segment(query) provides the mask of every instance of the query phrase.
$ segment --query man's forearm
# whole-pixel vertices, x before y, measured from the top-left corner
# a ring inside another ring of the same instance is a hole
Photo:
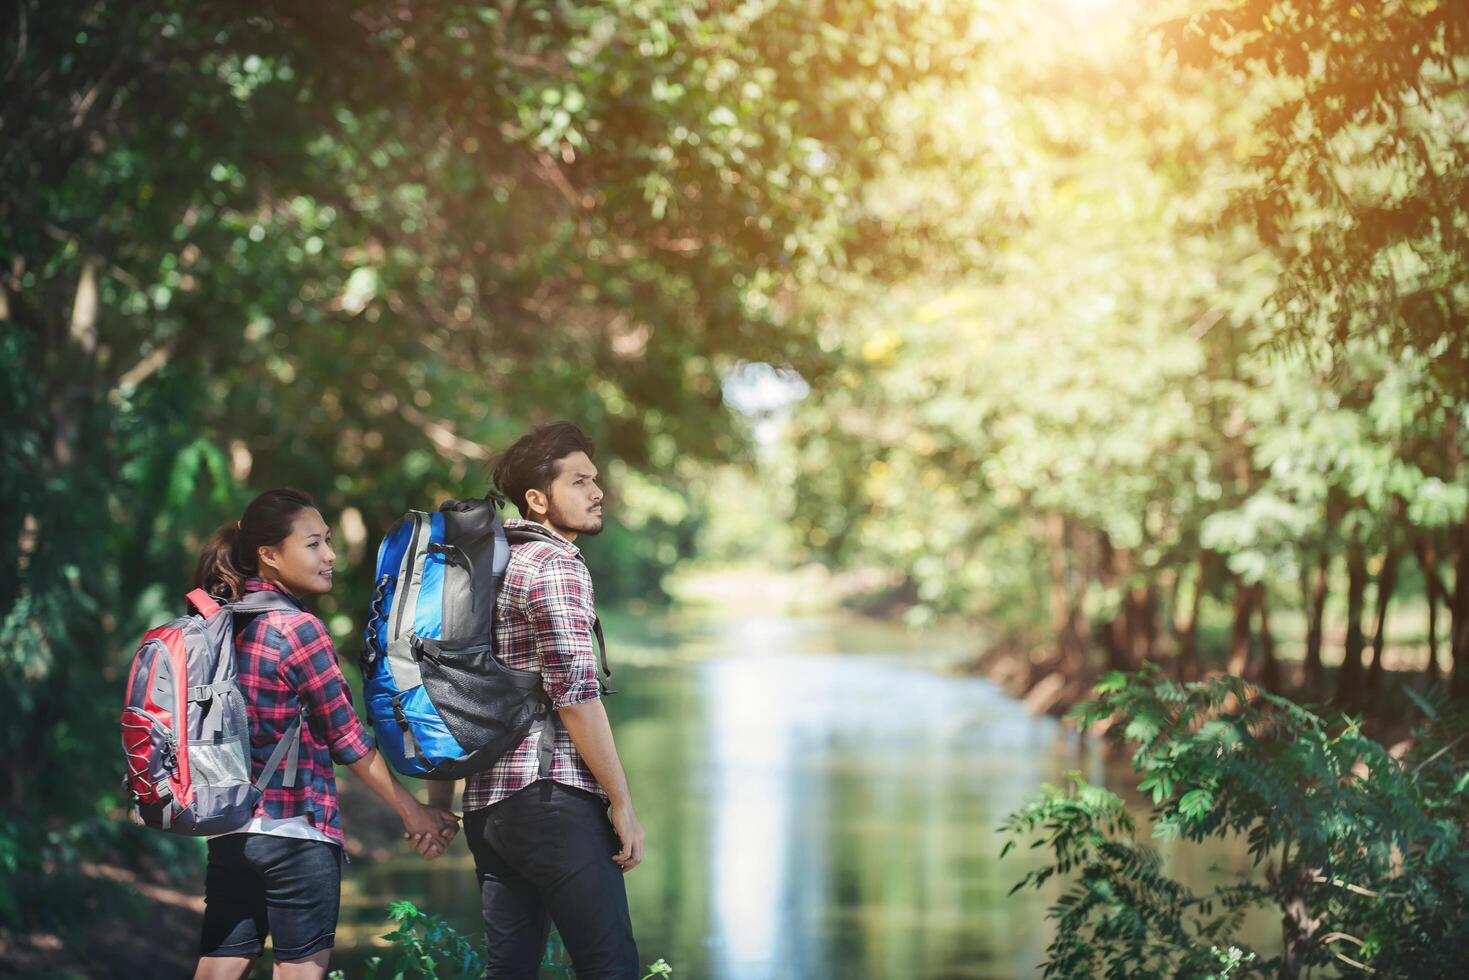
[[[616,749],[609,721],[603,703],[598,699],[557,709],[561,721],[571,738],[578,752],[608,797],[612,807],[631,805],[631,798],[624,771]]]
[[[428,799],[429,805],[447,810],[451,808],[458,780],[444,780],[442,781],[430,781],[428,788]]]

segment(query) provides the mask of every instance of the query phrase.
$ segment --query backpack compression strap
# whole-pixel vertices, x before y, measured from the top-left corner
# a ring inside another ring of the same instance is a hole
[[[262,770],[261,775],[254,781],[255,788],[263,793],[270,780],[284,759],[286,766],[284,786],[290,788],[295,786],[298,769],[303,715],[298,715],[287,729],[286,733],[277,744]]]
[[[285,769],[284,787],[294,788],[297,781],[304,710],[294,719],[273,751],[255,784],[262,791],[284,759]],[[227,606],[236,618],[237,628],[241,617],[251,617],[272,611],[301,612],[301,608],[285,595],[269,591],[261,591],[248,594]]]

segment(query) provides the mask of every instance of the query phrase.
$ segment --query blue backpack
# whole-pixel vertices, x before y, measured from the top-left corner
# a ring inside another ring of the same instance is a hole
[[[449,500],[433,513],[411,511],[390,529],[379,548],[373,601],[362,660],[365,705],[380,748],[398,773],[430,779],[456,779],[487,769],[539,727],[541,777],[549,776],[556,718],[536,672],[508,668],[496,657],[494,622],[496,605],[513,543],[551,534],[538,528],[518,530],[508,536],[492,499]],[[599,624],[594,626],[599,644],[603,641]]]

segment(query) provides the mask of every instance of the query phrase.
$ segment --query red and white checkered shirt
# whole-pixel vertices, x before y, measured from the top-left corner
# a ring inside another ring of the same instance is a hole
[[[593,624],[595,620],[593,583],[583,557],[574,544],[557,536],[555,540],[538,540],[514,544],[496,607],[495,631],[499,658],[510,668],[537,671],[555,709],[599,699]],[[516,749],[500,759],[493,768],[467,778],[463,799],[464,811],[486,807],[514,793],[539,779],[539,732],[532,732]],[[565,728],[557,725],[551,779],[605,797],[601,787],[577,751]],[[509,520],[505,527],[539,526],[527,521]]]
[[[333,764],[349,765],[365,757],[375,746],[374,738],[361,722],[352,705],[351,690],[339,668],[330,636],[320,619],[301,608],[297,612],[271,611],[254,617],[235,639],[238,680],[245,699],[251,739],[252,779],[258,777],[287,727],[304,713],[296,786],[285,787],[285,766],[274,772],[255,815],[279,819],[304,816],[330,839],[342,844],[343,836]],[[244,593],[267,591],[280,593],[299,605],[296,598],[268,580],[251,578],[245,582]]]

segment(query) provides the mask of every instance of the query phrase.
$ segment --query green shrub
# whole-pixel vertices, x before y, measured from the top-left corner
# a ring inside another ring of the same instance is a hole
[[[1049,787],[1005,821],[1005,853],[1025,839],[1052,852],[1048,863],[1025,876],[1013,889],[1042,887],[1054,877],[1064,881],[1062,895],[1047,913],[1057,926],[1044,968],[1046,977],[1296,977],[1309,967],[1332,965],[1389,976],[1461,977],[1469,974],[1469,796],[1463,749],[1469,736],[1467,722],[1416,696],[1426,722],[1398,752],[1368,737],[1352,718],[1328,719],[1232,677],[1181,686],[1146,668],[1137,675],[1109,674],[1097,687],[1097,699],[1072,712],[1083,727],[1107,718],[1135,749],[1132,759],[1141,791],[1152,794],[1154,837],[1195,841],[1236,836],[1247,842],[1254,869],[1235,883],[1198,896],[1163,872],[1156,850],[1135,839],[1135,825],[1119,797],[1074,775],[1068,788]],[[1243,919],[1250,909],[1274,910],[1282,924],[1279,954],[1265,956],[1237,938]]]
[[[484,973],[484,954],[437,915],[421,912],[411,901],[397,901],[388,906],[388,914],[398,927],[383,937],[392,944],[387,952],[368,961],[364,975],[367,980],[416,980],[420,978],[476,978]],[[559,939],[554,932],[549,939],[542,969],[550,968],[555,976],[571,976]],[[670,976],[673,970],[660,958],[649,967],[650,972],[641,980]],[[342,970],[331,972],[331,980],[346,980]]]

